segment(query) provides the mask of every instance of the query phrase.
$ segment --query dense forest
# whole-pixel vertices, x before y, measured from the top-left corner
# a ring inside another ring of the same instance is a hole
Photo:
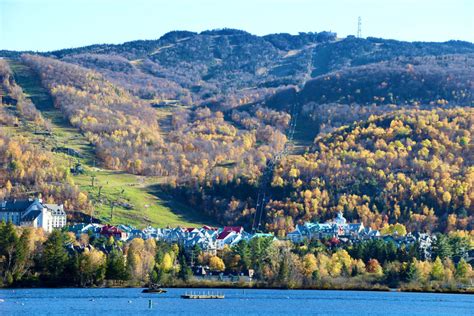
[[[469,108],[449,110],[407,110],[380,116],[372,116],[366,121],[343,128],[317,139],[311,152],[301,157],[289,157],[276,168],[272,184],[276,191],[275,200],[268,204],[275,230],[278,226],[281,216],[290,216],[294,219],[311,220],[332,218],[335,212],[342,210],[351,221],[360,221],[371,224],[375,228],[380,228],[383,223],[407,222],[410,231],[428,231],[472,228],[472,214],[473,190],[472,149],[471,142],[474,114],[473,110]]]
[[[275,167],[270,188],[271,200],[266,204],[267,229],[283,234],[292,230],[297,222],[325,220],[333,218],[341,210],[350,221],[363,222],[375,228],[381,228],[384,224],[399,222],[406,223],[411,231],[428,231],[460,229],[472,230],[473,216],[472,132],[474,113],[471,108],[429,110],[403,110],[369,118],[369,119],[318,137],[312,149],[305,155],[290,155]],[[230,184],[203,188],[197,195],[193,189],[184,190],[195,200],[200,198],[206,209],[218,217],[228,214],[250,215],[241,223],[249,223],[255,210],[256,186],[252,186],[253,178],[247,178]]]
[[[258,192],[264,185],[269,193],[263,217],[264,229],[284,235],[300,222],[331,219],[337,211],[343,211],[347,218],[377,228],[396,222],[404,223],[409,230],[433,231],[470,230],[474,228],[472,133],[473,129],[474,47],[472,43],[453,41],[443,43],[405,42],[373,38],[340,38],[329,32],[256,36],[240,30],[223,29],[198,33],[181,31],[171,32],[156,40],[130,42],[119,45],[97,45],[45,53],[0,52],[4,56],[28,65],[38,76],[64,117],[94,145],[95,154],[103,167],[139,175],[163,177],[161,188],[200,212],[208,213],[223,224],[241,224],[249,228],[255,215]],[[0,60],[0,71],[3,93],[19,101],[15,106],[2,106],[0,123],[7,127],[25,120],[47,130],[49,124],[16,84],[5,60]],[[49,179],[42,179],[42,172],[51,177],[60,171],[28,169],[31,177],[39,177],[35,184],[57,182],[69,186],[73,177],[67,174]],[[3,140],[7,149],[10,141],[18,144],[21,153],[50,154],[27,141],[15,138]],[[4,169],[12,168],[12,154],[5,150]],[[6,177],[0,184],[4,197],[8,191]],[[15,177],[8,186],[18,187],[22,182]],[[83,201],[76,206],[84,207],[89,202]]]

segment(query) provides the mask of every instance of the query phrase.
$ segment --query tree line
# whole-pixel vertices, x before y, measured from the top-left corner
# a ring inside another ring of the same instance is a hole
[[[150,283],[158,283],[164,286],[206,285],[205,281],[193,278],[193,267],[203,266],[216,276],[222,273],[238,276],[253,271],[254,285],[263,287],[306,288],[373,288],[400,287],[411,290],[457,290],[474,278],[472,267],[463,258],[453,263],[454,252],[461,245],[472,245],[474,236],[458,234],[440,235],[433,247],[433,260],[423,258],[418,245],[396,247],[394,243],[381,240],[367,241],[352,245],[340,246],[330,240],[316,240],[295,244],[266,237],[259,237],[243,241],[232,247],[226,247],[215,254],[203,251],[197,246],[188,250],[177,244],[170,244],[152,239],[145,240],[138,238],[125,242],[83,234],[78,238],[73,234],[56,230],[46,236],[41,229],[21,228],[2,222],[0,228],[0,286],[69,286],[86,287],[110,285],[143,286]]]

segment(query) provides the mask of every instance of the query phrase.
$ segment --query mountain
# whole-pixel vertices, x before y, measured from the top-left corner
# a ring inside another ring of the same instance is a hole
[[[204,214],[222,224],[240,224],[250,227],[258,214],[269,231],[289,231],[297,222],[329,218],[342,209],[351,220],[359,220],[376,227],[399,220],[412,229],[432,230],[473,229],[472,138],[472,109],[474,105],[474,44],[458,41],[440,43],[399,41],[376,38],[340,38],[329,32],[256,36],[241,30],[223,29],[201,32],[173,31],[156,40],[135,41],[117,45],[104,44],[42,53],[0,51],[15,74],[4,71],[2,77],[4,98],[20,99],[18,89],[26,90],[34,81],[34,89],[21,98],[20,106],[9,105],[4,109],[19,120],[29,119],[43,129],[65,128],[89,147],[78,146],[77,150],[86,158],[73,158],[94,170],[96,161],[106,170],[137,175],[148,181],[145,199],[150,200],[150,194],[166,195],[195,213]],[[146,207],[133,207],[133,217],[126,211],[133,198],[125,199],[115,192],[120,203],[119,219],[145,223],[155,214]],[[113,198],[102,201],[96,189],[82,186],[98,197],[90,203],[99,205],[101,219],[110,221],[104,205],[113,205]],[[262,191],[269,193],[262,215],[256,206]],[[53,142],[63,141],[59,134],[52,133]],[[56,182],[72,182],[66,176]],[[34,96],[40,89],[42,98]]]
[[[474,54],[461,54],[449,55],[438,56],[408,57],[398,57],[392,60],[372,63],[360,66],[348,67],[318,76],[306,82],[303,88],[297,93],[296,89],[289,89],[275,94],[268,100],[267,105],[273,107],[281,107],[290,104],[295,101],[304,104],[311,102],[321,104],[334,102],[349,104],[355,103],[368,105],[373,104],[422,104],[451,102],[457,104],[473,105],[473,83],[474,77],[471,70],[474,66]]]
[[[409,42],[372,38],[363,39],[352,37],[341,39],[331,32],[288,34],[272,34],[264,36],[256,36],[244,31],[227,29],[199,32],[175,31],[166,34],[157,40],[135,41],[117,45],[95,45],[79,48],[61,50],[40,54],[83,66],[100,72],[113,82],[125,86],[139,97],[148,98],[178,99],[186,104],[203,104],[233,107],[246,103],[257,101],[285,86],[302,86],[307,80],[328,73],[347,68],[371,64],[376,68],[378,63],[399,58],[412,58],[424,56],[443,56],[451,54],[465,54],[474,53],[474,45],[468,42],[452,41],[441,43]],[[2,51],[0,55],[8,56],[13,53]]]

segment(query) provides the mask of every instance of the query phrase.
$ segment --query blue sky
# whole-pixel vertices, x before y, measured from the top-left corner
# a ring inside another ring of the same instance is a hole
[[[474,0],[272,0],[87,0],[0,0],[0,49],[44,51],[100,43],[118,43],[139,39],[155,39],[171,30],[184,30],[199,31],[210,29],[228,27],[242,29],[258,35],[282,32],[292,33],[314,31],[331,30],[337,32],[340,37],[357,33],[357,16],[362,16],[362,35],[413,41],[445,41],[451,39],[456,39],[474,42]]]

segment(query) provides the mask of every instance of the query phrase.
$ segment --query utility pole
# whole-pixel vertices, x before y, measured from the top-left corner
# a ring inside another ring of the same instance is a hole
[[[111,205],[111,210],[110,219],[112,222],[113,218],[113,213],[115,205],[115,204],[112,200],[110,207]]]
[[[94,187],[94,186],[96,175],[92,175],[91,178],[91,186]]]
[[[362,36],[362,20],[360,16],[358,18],[358,25],[357,34],[357,38],[361,38]]]
[[[98,200],[100,200],[101,196],[101,191],[103,187],[102,185],[98,187]]]

